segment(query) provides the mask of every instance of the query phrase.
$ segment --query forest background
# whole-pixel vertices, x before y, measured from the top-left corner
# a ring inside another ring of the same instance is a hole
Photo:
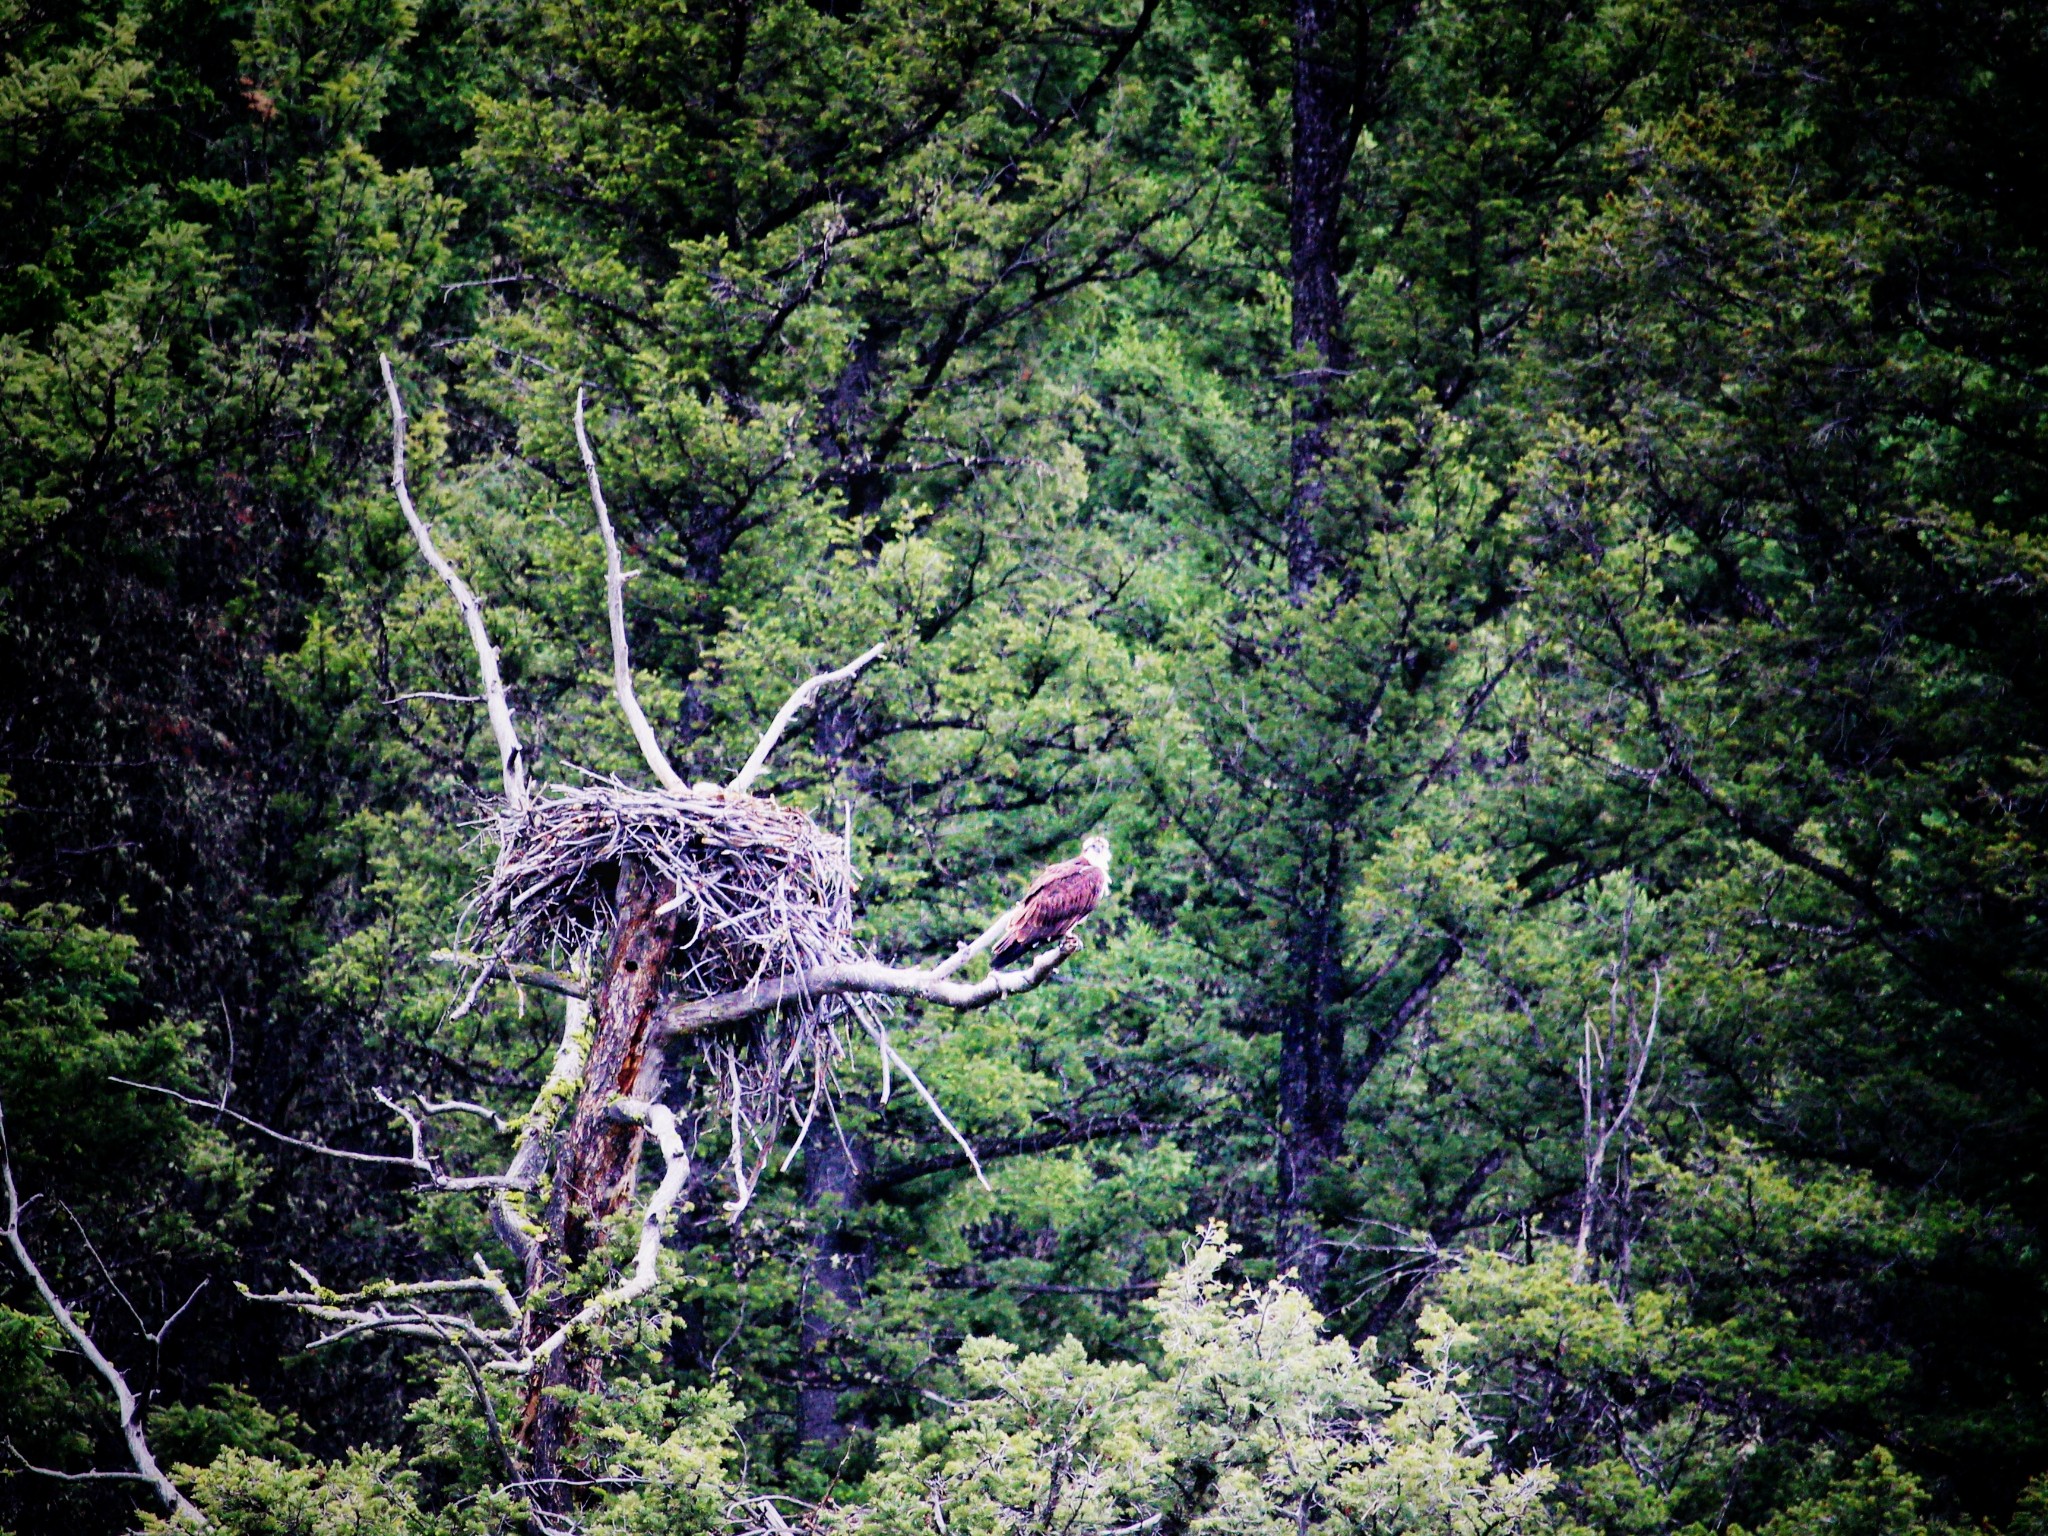
[[[608,685],[602,558],[569,425],[581,387],[626,551],[639,694],[685,778],[725,778],[795,681],[886,640],[889,659],[825,700],[763,786],[854,839],[862,937],[886,956],[944,952],[1092,829],[1116,846],[1114,894],[1057,977],[983,1014],[900,1013],[899,1044],[979,1151],[990,1185],[872,1058],[844,1064],[835,1115],[736,1217],[715,1113],[649,1305],[592,1420],[623,1471],[578,1495],[589,1529],[765,1529],[1010,1530],[1303,1530],[2048,1532],[2048,414],[2048,6],[1732,0],[983,0],[7,0],[0,4],[0,847],[0,1098],[24,1244],[138,1393],[155,1454],[218,1527],[256,1532],[540,1529],[452,1352],[373,1336],[309,1351],[315,1324],[239,1291],[455,1273],[492,1240],[472,1202],[275,1139],[403,1153],[406,1131],[373,1089],[523,1109],[543,1072],[562,1002],[440,964],[481,870],[494,763],[467,639],[391,500],[379,352],[404,381],[416,493],[488,608],[521,729],[549,776],[638,771]],[[0,1265],[0,1525],[20,1532],[130,1530],[156,1507],[126,1468],[113,1400],[13,1262]],[[1186,1385],[1200,1355],[1306,1445],[1371,1431],[1375,1477],[1409,1453],[1449,1502],[1371,1505],[1343,1451],[1254,1509]],[[1038,1500],[1050,1424],[1079,1421],[1093,1504]],[[474,1119],[446,1134],[451,1159],[482,1167],[497,1133]]]

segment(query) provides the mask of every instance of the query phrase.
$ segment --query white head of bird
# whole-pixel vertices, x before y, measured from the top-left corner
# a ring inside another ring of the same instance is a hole
[[[1106,877],[1109,870],[1111,859],[1111,849],[1107,838],[1099,834],[1091,834],[1083,840],[1081,857],[1101,870]]]

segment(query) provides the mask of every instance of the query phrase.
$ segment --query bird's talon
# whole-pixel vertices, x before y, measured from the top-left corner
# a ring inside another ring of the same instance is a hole
[[[1070,934],[1059,940],[1059,947],[1062,953],[1071,955],[1079,951],[1083,946],[1083,940],[1077,935]]]

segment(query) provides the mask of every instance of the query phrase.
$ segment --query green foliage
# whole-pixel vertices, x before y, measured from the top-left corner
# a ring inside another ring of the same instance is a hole
[[[1169,1276],[1152,1308],[1159,1327],[1156,1365],[1092,1364],[1072,1339],[1045,1354],[1024,1357],[1002,1340],[977,1340],[962,1355],[972,1396],[936,1424],[901,1429],[884,1441],[880,1462],[843,1522],[848,1528],[889,1532],[1107,1530],[1145,1522],[1232,1536],[1287,1532],[1502,1532],[1543,1529],[1539,1505],[1548,1474],[1495,1475],[1461,1396],[1450,1354],[1461,1336],[1445,1314],[1432,1310],[1423,1322],[1422,1362],[1384,1383],[1370,1372],[1370,1352],[1324,1335],[1307,1298],[1289,1285],[1230,1288],[1217,1275],[1233,1251],[1212,1228],[1188,1262]]]
[[[1819,1536],[1823,1533],[1838,1533],[1842,1536],[1929,1536],[1954,1527],[1925,1518],[1928,1496],[1916,1478],[1900,1469],[1889,1450],[1877,1446],[1840,1477],[1831,1480],[1822,1494],[1794,1505],[1775,1515],[1763,1530],[1766,1536]]]

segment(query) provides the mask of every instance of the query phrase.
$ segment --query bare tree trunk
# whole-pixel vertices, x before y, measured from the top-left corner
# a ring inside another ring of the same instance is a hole
[[[814,1230],[800,1336],[805,1382],[799,1392],[799,1434],[805,1444],[836,1445],[848,1431],[839,1414],[840,1391],[828,1380],[829,1364],[825,1357],[844,1317],[859,1305],[870,1266],[866,1243],[851,1230],[852,1218],[862,1202],[867,1150],[853,1138],[842,1138],[835,1126],[818,1126],[805,1152],[805,1196]]]
[[[525,1347],[531,1348],[576,1312],[574,1300],[565,1294],[565,1281],[605,1240],[607,1222],[630,1201],[645,1129],[619,1121],[608,1112],[616,1099],[658,1097],[662,1066],[660,1037],[656,1029],[662,983],[676,939],[676,917],[656,911],[666,895],[639,865],[627,864],[617,877],[615,925],[597,977],[592,1009],[592,1040],[582,1087],[556,1165],[557,1172],[544,1217],[545,1236],[528,1275],[528,1295],[546,1296],[530,1309]],[[519,1435],[530,1453],[539,1502],[558,1508],[564,1453],[574,1425],[574,1410],[549,1388],[593,1392],[601,1385],[601,1365],[584,1340],[573,1338],[537,1364],[528,1382]]]

